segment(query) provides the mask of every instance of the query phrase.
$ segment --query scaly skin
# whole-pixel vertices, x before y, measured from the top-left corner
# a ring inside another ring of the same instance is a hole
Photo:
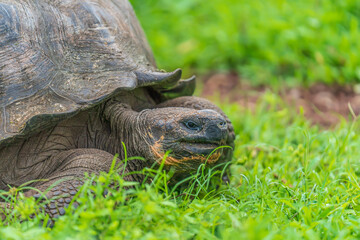
[[[126,172],[138,171],[146,166],[150,166],[155,162],[160,163],[162,158],[167,151],[172,150],[165,162],[165,168],[174,167],[179,175],[196,170],[200,163],[215,164],[222,156],[222,150],[218,150],[214,155],[207,159],[207,155],[214,149],[221,145],[233,145],[233,130],[230,122],[221,110],[206,100],[192,97],[180,98],[168,101],[149,109],[134,112],[130,105],[122,103],[116,97],[99,106],[80,113],[72,118],[62,121],[52,128],[25,139],[18,139],[10,145],[0,149],[0,158],[2,163],[0,169],[0,189],[7,190],[9,186],[17,187],[29,181],[39,179],[47,180],[29,184],[43,192],[56,182],[61,181],[60,185],[47,192],[47,198],[57,198],[47,205],[45,211],[52,217],[63,215],[68,204],[76,193],[85,172],[97,174],[102,171],[108,171],[116,153],[120,154],[119,159],[125,158],[122,143],[126,144],[128,157],[135,156],[144,157],[147,161],[134,160],[127,163]],[[142,182],[143,177],[139,175],[126,176],[126,180]],[[41,197],[36,191],[32,190],[24,193],[28,196]],[[231,156],[226,151],[226,157]]]
[[[45,210],[52,217],[63,214],[67,204],[75,194],[85,172],[97,174],[101,171],[108,171],[115,154],[119,152],[119,159],[125,158],[122,142],[126,144],[128,156],[143,156],[147,161],[134,160],[127,163],[126,171],[131,172],[159,162],[167,151],[172,150],[165,163],[165,168],[174,167],[180,176],[195,169],[202,163],[215,164],[220,160],[229,159],[228,151],[219,150],[208,159],[207,155],[215,148],[225,144],[232,145],[233,134],[231,124],[221,110],[205,100],[194,98],[172,100],[156,106],[157,103],[180,96],[191,95],[195,87],[194,78],[182,81],[180,68],[168,74],[157,70],[154,58],[130,4],[127,0],[87,0],[57,1],[42,0],[36,1],[0,0],[0,17],[2,25],[0,44],[1,59],[0,82],[0,189],[7,190],[11,187],[18,187],[31,181],[29,185],[43,191],[60,180],[65,182],[47,192],[49,197],[60,197],[48,205]],[[142,176],[132,174],[127,180],[142,181]],[[25,195],[39,197],[36,191],[28,191]],[[46,178],[46,181],[33,181]]]
[[[197,97],[191,96],[183,96],[185,97],[180,97],[170,100],[164,102],[155,106],[158,108],[169,107],[178,107],[189,108],[199,110],[205,109],[209,109],[213,110],[217,112],[226,120],[228,128],[228,135],[226,141],[226,145],[231,146],[233,149],[234,145],[235,135],[234,129],[230,120],[224,112],[218,107],[209,101],[205,99]]]

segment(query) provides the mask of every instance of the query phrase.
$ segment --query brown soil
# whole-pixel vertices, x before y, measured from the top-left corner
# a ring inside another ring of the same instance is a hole
[[[305,117],[315,124],[319,124],[325,127],[335,126],[340,121],[341,116],[348,120],[350,115],[351,117],[350,105],[356,116],[360,113],[360,94],[355,93],[353,86],[344,86],[334,85],[330,86],[318,83],[308,88],[295,87],[297,88],[285,88],[278,91],[280,96],[291,106],[293,106],[299,110],[301,105],[304,110]],[[216,94],[220,96],[223,99],[227,99],[232,102],[236,102],[248,108],[254,108],[259,97],[267,91],[275,92],[274,90],[267,87],[252,87],[248,84],[240,80],[236,74],[214,74],[205,78],[203,90],[202,94],[204,97]]]

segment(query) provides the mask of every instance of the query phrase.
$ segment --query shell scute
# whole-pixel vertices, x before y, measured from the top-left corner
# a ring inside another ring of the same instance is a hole
[[[48,124],[48,122],[68,116],[93,105],[110,95],[115,91],[121,90],[128,91],[139,87],[135,71],[151,72],[156,71],[155,61],[142,30],[128,1],[124,0],[107,1],[101,0],[86,1],[82,0],[41,0],[37,1],[27,0],[0,0],[0,107],[1,111],[0,122],[0,140],[26,133],[25,129],[35,129]],[[156,79],[147,85],[157,85]]]
[[[144,34],[128,0],[0,0],[0,144],[8,139],[47,127],[80,111],[91,107],[119,91],[130,91],[140,87],[152,88],[160,94],[160,99],[187,94],[191,94],[194,88],[194,79],[179,81],[181,77],[180,68],[170,73],[158,72],[153,56]]]

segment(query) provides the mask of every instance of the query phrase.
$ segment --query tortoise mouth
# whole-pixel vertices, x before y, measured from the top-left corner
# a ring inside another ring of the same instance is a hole
[[[221,142],[213,141],[187,141],[181,140],[183,141],[172,142],[171,145],[158,143],[151,147],[152,151],[154,154],[157,162],[160,164],[164,156],[164,152],[168,149],[171,150],[170,154],[165,160],[165,166],[176,166],[177,171],[184,172],[191,170],[196,170],[200,163],[205,163],[212,164],[218,161],[221,156],[223,152],[223,148],[218,148],[224,145],[222,140]]]
[[[185,150],[193,154],[199,155],[206,156],[212,153],[217,148],[221,146],[221,143],[217,142],[196,142],[186,141],[182,141],[181,144],[184,149]]]

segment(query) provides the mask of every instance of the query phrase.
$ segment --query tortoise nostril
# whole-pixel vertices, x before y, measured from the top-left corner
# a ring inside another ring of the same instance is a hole
[[[211,141],[219,142],[225,139],[227,130],[223,128],[225,127],[219,127],[220,123],[218,122],[214,124],[212,124],[206,128],[206,137]]]

